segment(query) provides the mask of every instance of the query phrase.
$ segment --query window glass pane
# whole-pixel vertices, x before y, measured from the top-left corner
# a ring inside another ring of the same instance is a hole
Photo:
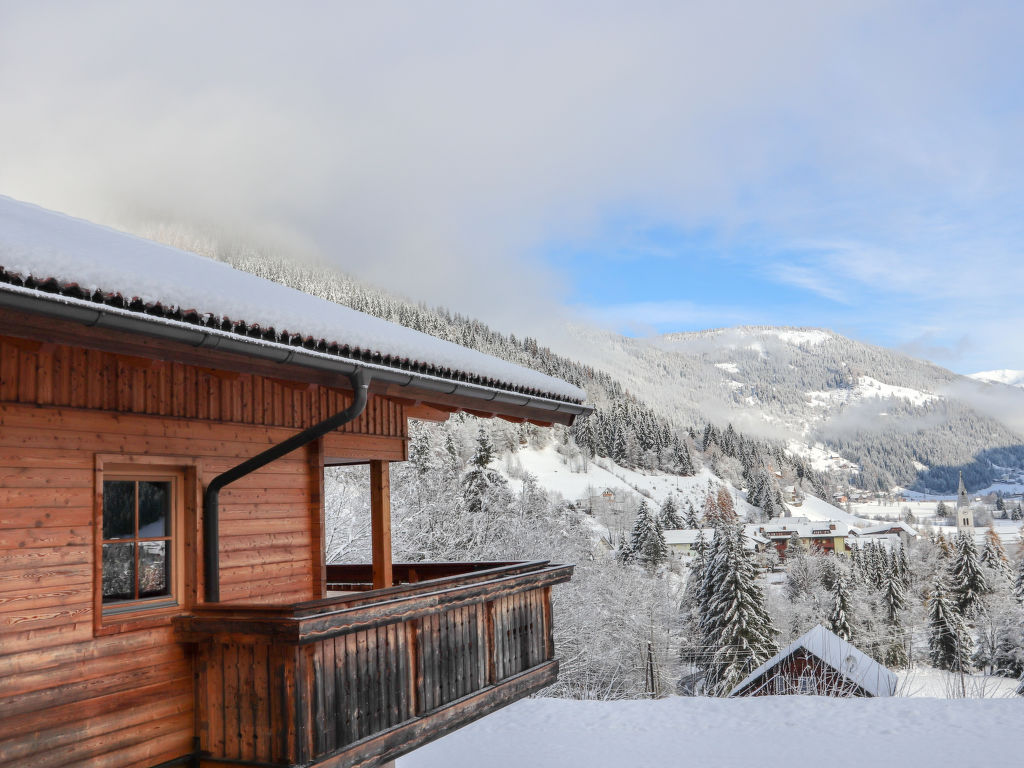
[[[134,505],[135,483],[130,481],[110,481],[104,482],[103,497],[103,539],[134,538]]]
[[[171,483],[167,481],[160,482],[140,481],[138,485],[139,501],[139,538],[150,538],[170,535],[170,517]]]
[[[170,560],[168,556],[168,548],[169,542],[165,541],[158,542],[140,542],[139,565],[139,597],[165,596],[170,594],[169,588],[170,582]]]
[[[134,599],[135,570],[134,553],[135,544],[104,544],[102,548],[103,567],[102,572],[103,602],[109,602]]]

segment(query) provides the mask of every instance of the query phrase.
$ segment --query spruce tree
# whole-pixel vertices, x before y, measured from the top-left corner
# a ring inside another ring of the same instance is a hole
[[[943,584],[936,579],[929,602],[929,654],[932,664],[938,668],[958,672],[968,672],[973,643],[963,619],[956,606],[955,602],[947,597]]]
[[[473,515],[481,512],[487,495],[491,489],[501,486],[507,486],[505,479],[496,471],[490,468],[489,464],[493,459],[493,448],[482,427],[478,437],[476,450],[470,462],[470,469],[463,479],[463,495],[467,512]]]
[[[650,530],[644,541],[642,546],[636,553],[637,561],[650,570],[654,569],[666,561],[668,557],[668,549],[665,541],[663,529],[660,522],[657,518],[653,518]]]
[[[659,521],[664,530],[676,530],[684,528],[685,524],[679,513],[673,497],[669,495],[661,506],[659,516]]]
[[[850,642],[854,634],[850,620],[852,614],[849,595],[844,579],[841,575],[837,575],[832,592],[832,605],[827,621],[827,628],[841,638]]]
[[[687,509],[684,522],[687,529],[697,529],[701,527],[701,524],[692,501],[687,503]]]
[[[680,475],[689,477],[695,475],[695,470],[690,452],[684,440],[677,440],[675,448],[675,455],[676,471]]]
[[[990,525],[985,538],[985,542],[980,557],[981,564],[986,567],[990,585],[994,586],[1002,584],[1008,584],[1013,578],[1012,569],[1000,539],[994,528]]]
[[[716,646],[707,677],[710,692],[722,696],[727,695],[746,675],[773,655],[777,650],[774,637],[777,633],[766,607],[764,594],[757,582],[757,569],[752,555],[743,545],[743,538],[739,526],[729,521],[716,527],[716,563],[713,569],[716,582],[709,602],[706,640]]]
[[[647,540],[651,534],[654,526],[654,521],[650,513],[650,509],[645,500],[641,500],[637,512],[630,538],[630,546],[633,552],[639,554],[643,549]]]
[[[1013,593],[1018,602],[1024,605],[1024,558],[1022,558],[1017,565],[1013,588]]]
[[[949,571],[950,591],[958,612],[966,620],[974,619],[983,609],[982,596],[990,591],[989,584],[984,572],[981,568],[973,536],[969,534],[960,534],[957,539],[954,555]]]
[[[903,581],[900,577],[897,566],[893,566],[885,580],[882,591],[882,600],[887,620],[891,626],[899,626],[901,612],[906,609],[906,599]]]

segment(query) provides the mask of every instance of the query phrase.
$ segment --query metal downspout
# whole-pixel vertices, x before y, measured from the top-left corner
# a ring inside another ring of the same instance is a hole
[[[204,491],[203,512],[205,596],[206,603],[216,603],[220,601],[219,558],[219,492],[225,486],[251,473],[356,419],[363,411],[367,403],[370,376],[361,368],[348,375],[354,394],[353,401],[348,408],[321,422],[254,456],[211,480]]]

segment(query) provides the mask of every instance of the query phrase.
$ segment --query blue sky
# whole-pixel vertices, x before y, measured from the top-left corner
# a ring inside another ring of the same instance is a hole
[[[747,323],[821,326],[933,360],[958,371],[1024,367],[1024,140],[1024,3],[854,0],[563,2],[305,3],[299,8],[268,2],[187,3],[12,2],[0,8],[0,192],[102,222],[141,230],[159,221],[319,256],[390,290],[481,317],[504,330],[544,337],[581,318],[636,335]]]

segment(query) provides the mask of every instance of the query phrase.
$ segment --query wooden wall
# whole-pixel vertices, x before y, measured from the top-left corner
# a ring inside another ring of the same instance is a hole
[[[78,766],[146,768],[193,751],[193,666],[184,645],[175,642],[170,624],[97,637],[94,625],[94,509],[97,454],[178,457],[195,467],[201,483],[346,405],[347,393],[318,385],[296,385],[253,374],[223,374],[175,362],[142,360],[109,353],[0,337],[0,766]],[[299,451],[226,488],[221,496],[223,601],[285,603],[317,598],[322,585],[322,444]],[[343,434],[330,437],[335,453],[377,458],[402,456],[406,428],[402,406],[373,397],[366,414]],[[200,561],[199,520],[188,519],[194,561]],[[201,594],[200,576],[193,571],[188,592]]]
[[[0,336],[0,402],[14,402],[205,420],[295,428],[309,426],[343,410],[351,400],[348,391],[304,382],[291,382],[263,375],[220,370],[170,361],[116,354],[99,350]],[[406,438],[407,428],[403,405],[379,398],[358,419],[342,428],[340,432]]]

